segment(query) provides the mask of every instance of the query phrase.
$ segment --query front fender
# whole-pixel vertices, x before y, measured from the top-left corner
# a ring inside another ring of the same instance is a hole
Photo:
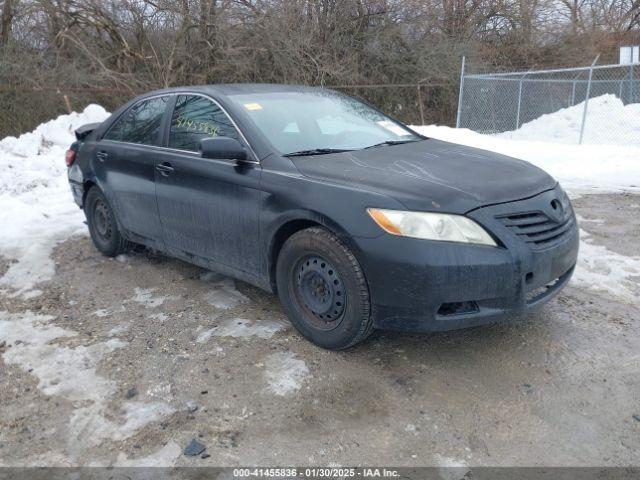
[[[279,249],[289,236],[302,229],[317,225],[322,226],[338,236],[358,259],[362,254],[353,238],[376,238],[384,233],[366,213],[366,207],[375,207],[395,209],[404,208],[397,201],[380,193],[370,192],[357,186],[333,184],[290,173],[284,174],[271,171],[263,171],[262,183],[263,195],[261,210],[261,233],[262,271],[271,285],[275,284],[274,273]]]

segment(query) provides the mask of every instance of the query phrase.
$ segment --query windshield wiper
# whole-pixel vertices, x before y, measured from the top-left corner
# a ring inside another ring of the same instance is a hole
[[[315,149],[303,150],[284,154],[283,156],[287,157],[292,156],[304,156],[321,155],[335,153],[340,153],[350,151],[353,149],[347,149],[325,148],[317,148]]]
[[[392,145],[397,145],[416,142],[421,140],[390,140],[382,142],[376,144],[365,147],[363,148],[366,149],[383,146]]]

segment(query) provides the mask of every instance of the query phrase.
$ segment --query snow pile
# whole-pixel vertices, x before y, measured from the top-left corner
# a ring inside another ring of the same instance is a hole
[[[90,105],[83,112],[64,115],[41,125],[33,131],[17,138],[9,136],[0,142],[0,232],[0,255],[13,261],[8,271],[0,280],[0,289],[12,294],[30,297],[40,294],[35,286],[40,282],[50,279],[54,273],[54,266],[50,254],[57,243],[77,232],[85,232],[82,213],[73,201],[66,176],[65,151],[74,140],[74,130],[84,124],[102,121],[109,115],[101,106]]]
[[[65,152],[75,139],[74,132],[78,127],[89,123],[100,122],[107,118],[109,114],[100,106],[93,104],[86,107],[82,113],[73,112],[42,124],[33,131],[22,135],[18,138],[10,136],[0,140],[0,167],[4,173],[0,176],[0,195],[7,192],[17,194],[23,193],[41,186],[49,186],[53,180],[58,178],[67,171],[64,159]]]
[[[572,193],[587,193],[627,191],[640,192],[640,146],[590,145],[570,145],[538,141],[519,141],[497,136],[483,135],[467,129],[458,129],[442,126],[414,126],[413,129],[426,136],[495,152],[525,160],[543,169],[555,178]]]
[[[640,145],[640,104],[630,104],[626,105],[612,93],[589,99],[588,110],[583,141],[586,144]],[[542,141],[571,144],[575,144],[579,141],[581,126],[585,105],[583,101],[582,103],[550,113],[524,124],[518,130],[498,134],[497,137],[515,140]]]

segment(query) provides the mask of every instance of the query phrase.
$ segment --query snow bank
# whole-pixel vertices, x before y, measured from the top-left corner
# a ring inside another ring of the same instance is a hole
[[[586,144],[611,145],[633,145],[640,146],[640,104],[631,104],[625,105],[619,98],[612,94],[606,94],[589,100],[587,117],[583,141]],[[579,140],[581,127],[585,104],[583,102],[574,106],[562,109],[550,114],[545,114],[534,120],[524,124],[517,130],[498,134],[497,137],[514,140],[539,141],[545,141],[569,144],[576,144]]]
[[[458,129],[442,126],[413,126],[412,128],[425,136],[496,152],[525,160],[545,170],[560,182],[571,193],[594,193],[628,191],[640,192],[640,146],[592,145],[570,145],[538,141],[524,141],[508,139],[502,134],[497,136],[483,135],[467,129]]]
[[[64,155],[70,144],[75,140],[74,130],[85,124],[103,121],[109,114],[100,106],[93,104],[86,107],[82,113],[73,113],[66,115],[62,115],[39,126],[32,132],[26,133],[17,138],[11,136],[0,140],[0,167],[3,173],[0,177],[0,195],[8,192],[18,194],[31,190],[40,186],[49,186],[53,180],[59,178],[66,170]]]
[[[0,141],[0,255],[13,261],[8,271],[0,280],[0,289],[10,294],[31,297],[40,293],[35,287],[38,283],[50,279],[54,273],[54,266],[50,254],[57,243],[77,232],[85,232],[82,213],[73,202],[66,177],[65,152],[74,139],[74,130],[84,124],[102,121],[109,115],[101,106],[90,105],[83,112],[60,116],[17,138],[8,137]]]

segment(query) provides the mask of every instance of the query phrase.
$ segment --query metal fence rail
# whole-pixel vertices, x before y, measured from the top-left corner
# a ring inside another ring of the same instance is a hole
[[[524,125],[544,115],[559,112],[554,118],[566,117],[563,132],[558,132],[558,141],[570,143],[595,143],[640,144],[640,64],[624,65],[597,65],[597,58],[590,67],[495,73],[472,73],[463,58],[456,127],[492,134],[518,130]]]

